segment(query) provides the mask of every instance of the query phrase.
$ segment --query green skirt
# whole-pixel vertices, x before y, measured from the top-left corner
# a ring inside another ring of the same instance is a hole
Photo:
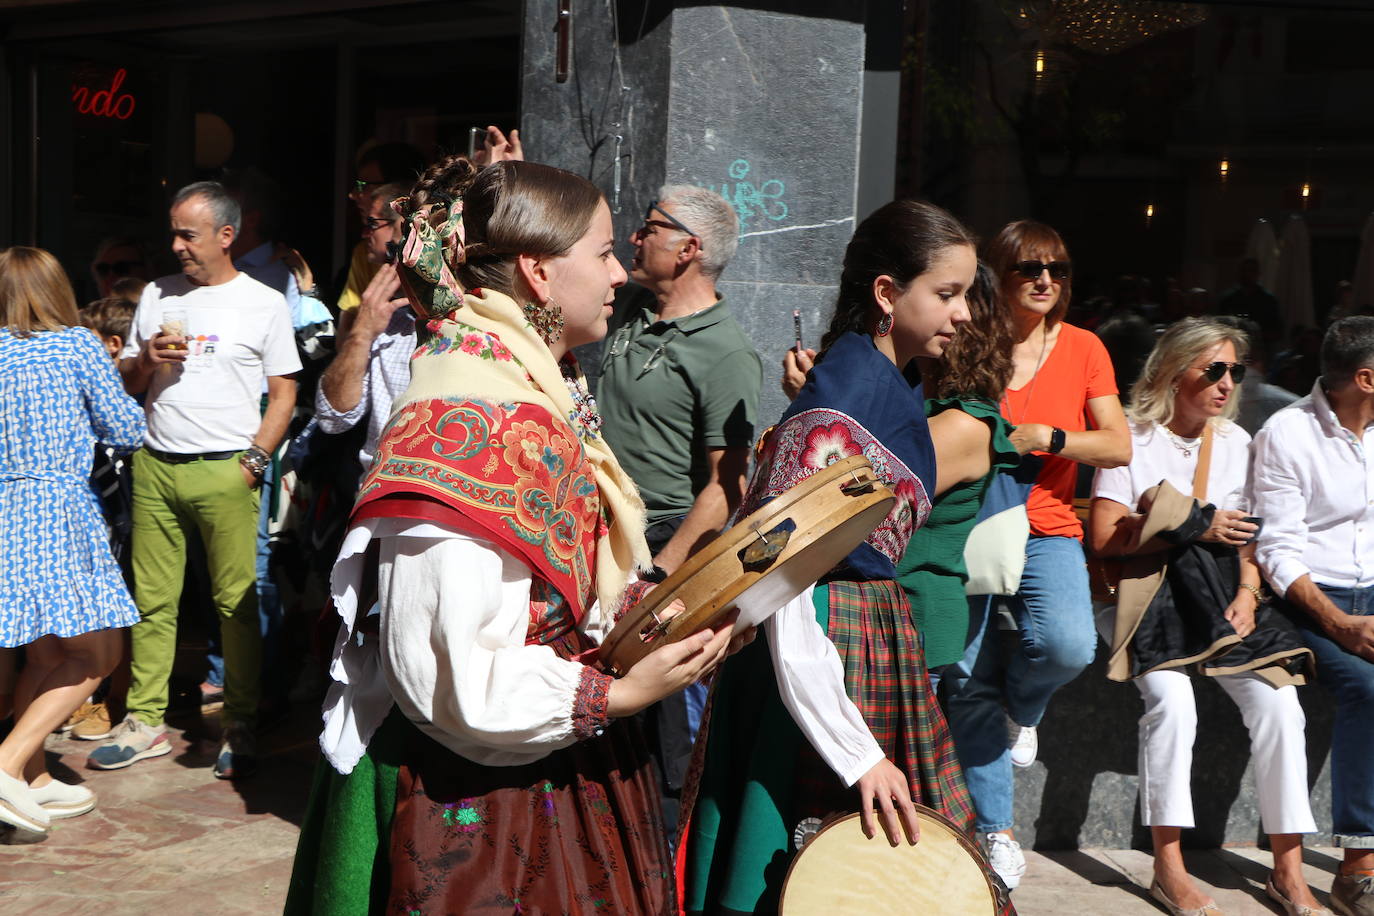
[[[695,792],[685,844],[685,909],[692,914],[775,913],[784,880],[797,847],[795,834],[804,819],[858,810],[858,791],[845,786],[809,745],[780,699],[766,640],[762,636],[723,666],[712,693],[708,722],[703,724],[687,793]],[[906,774],[915,800],[939,812],[966,831],[972,831],[974,813],[945,719],[933,696],[906,597],[895,581],[837,581],[815,589],[817,619],[835,645],[844,666],[846,687],[888,758]]]

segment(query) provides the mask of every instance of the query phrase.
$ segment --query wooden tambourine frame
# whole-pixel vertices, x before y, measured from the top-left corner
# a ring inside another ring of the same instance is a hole
[[[896,498],[875,474],[869,461],[860,454],[840,460],[794,486],[739,522],[693,556],[635,607],[629,610],[602,643],[600,657],[607,670],[619,677],[656,647],[680,640],[711,626],[737,608],[740,626],[755,626],[827,573],[866,538],[891,511]],[[665,621],[659,614],[680,597],[687,610]]]
[[[855,916],[882,913],[945,913],[963,916],[995,916],[1009,897],[1004,885],[993,874],[977,845],[944,816],[919,804],[915,807],[922,835],[914,847],[903,841],[894,849],[880,828],[871,840],[863,834],[859,813],[838,817],[822,827],[805,844],[789,868],[779,903],[779,916]]]

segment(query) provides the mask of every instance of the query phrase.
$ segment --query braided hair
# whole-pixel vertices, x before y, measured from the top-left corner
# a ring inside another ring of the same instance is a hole
[[[401,215],[408,217],[427,204],[449,204],[462,200],[466,258],[456,271],[457,279],[467,289],[483,287],[514,296],[514,259],[520,254],[555,257],[566,253],[589,229],[597,208],[605,200],[600,190],[585,178],[547,165],[521,161],[502,161],[479,169],[464,156],[449,156],[429,168],[415,185]],[[448,217],[445,209],[435,206],[430,221],[442,221]]]
[[[846,332],[867,334],[880,313],[873,296],[873,282],[882,275],[891,276],[901,290],[916,277],[926,271],[944,249],[957,245],[975,246],[976,238],[954,216],[933,204],[912,199],[899,199],[885,205],[860,223],[845,252],[834,316],[821,342],[822,354]]]

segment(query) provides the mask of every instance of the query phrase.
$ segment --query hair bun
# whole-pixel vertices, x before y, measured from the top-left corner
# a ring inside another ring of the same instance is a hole
[[[451,155],[443,158],[428,168],[420,177],[412,188],[403,216],[410,216],[426,205],[442,204],[446,205],[457,199],[461,199],[471,185],[478,171],[477,167],[464,155]]]

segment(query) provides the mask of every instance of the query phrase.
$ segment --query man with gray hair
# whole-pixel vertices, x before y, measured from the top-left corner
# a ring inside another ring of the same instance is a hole
[[[296,394],[295,374],[300,368],[289,312],[283,295],[235,269],[230,251],[240,223],[240,206],[218,182],[197,182],[178,191],[170,208],[171,245],[183,272],[148,283],[141,297],[119,367],[128,393],[145,393],[148,432],[144,448],[134,456],[132,563],[140,622],[133,627],[128,717],[89,758],[91,768],[117,769],[172,750],[163,724],[176,645],[177,616],[189,530],[197,528],[205,548],[213,598],[220,621],[225,663],[224,737],[213,770],[220,779],[245,776],[256,758],[252,730],[258,709],[261,642],[254,584],[260,482],[271,455],[286,431]],[[264,378],[267,392],[267,409],[260,409]]]
[[[716,283],[738,246],[738,220],[731,206],[716,192],[688,185],[666,186],[646,210],[643,224],[629,237],[635,249],[630,276],[648,295],[623,299],[612,318],[602,354],[598,399],[604,421],[603,434],[638,487],[646,505],[648,543],[656,565],[671,574],[691,553],[718,535],[742,500],[763,377],[758,353],[717,292]],[[670,836],[701,699],[689,690],[650,709],[647,723],[661,771]]]
[[[738,220],[731,206],[715,192],[694,186],[671,185],[647,209],[643,224],[629,237],[635,251],[629,276],[653,297],[630,298],[611,320],[602,355],[598,399],[604,420],[604,435],[639,488],[646,504],[649,542],[657,565],[671,574],[691,553],[717,535],[741,501],[754,431],[762,374],[758,353],[719,295],[715,283],[738,247]]]
[[[1274,414],[1253,440],[1251,478],[1253,514],[1264,519],[1255,555],[1280,604],[1317,657],[1317,677],[1337,703],[1331,751],[1332,817],[1335,842],[1344,848],[1344,859],[1331,889],[1332,907],[1345,916],[1374,916],[1374,738],[1368,719],[1374,709],[1374,317],[1351,317],[1333,323],[1321,346],[1321,375],[1309,395]]]

